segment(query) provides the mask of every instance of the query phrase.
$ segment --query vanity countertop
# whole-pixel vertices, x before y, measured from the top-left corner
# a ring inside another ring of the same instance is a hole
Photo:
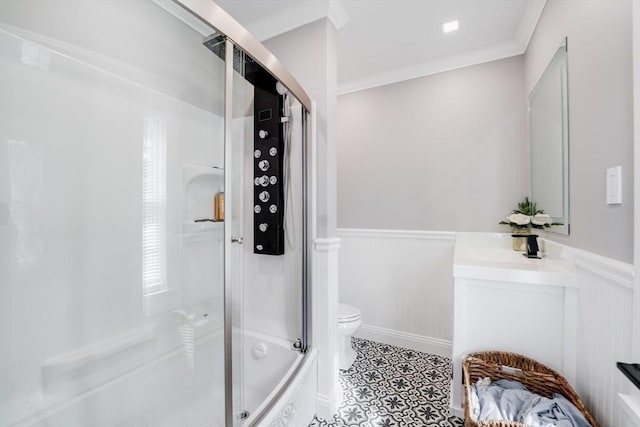
[[[543,255],[543,259],[529,259],[523,256],[523,252],[514,251],[511,246],[511,234],[495,233],[457,233],[454,256],[453,278],[463,278],[517,283],[567,287],[577,287],[577,283],[575,273],[570,263],[560,257],[547,256]]]

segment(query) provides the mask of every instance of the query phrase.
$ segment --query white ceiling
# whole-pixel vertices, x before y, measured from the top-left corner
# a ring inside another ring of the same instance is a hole
[[[338,29],[338,79],[339,93],[345,93],[520,54],[524,52],[546,0],[214,0],[261,41],[324,17],[331,19]],[[441,24],[454,19],[460,20],[460,29],[454,33],[442,34]]]

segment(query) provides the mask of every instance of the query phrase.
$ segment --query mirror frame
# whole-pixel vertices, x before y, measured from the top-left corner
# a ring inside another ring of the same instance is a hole
[[[570,231],[569,188],[569,112],[568,81],[568,42],[566,37],[563,42],[556,51],[554,55],[529,96],[528,105],[529,143],[529,158],[530,172],[529,197],[532,202],[536,202],[534,195],[534,176],[533,153],[534,149],[533,132],[531,117],[531,109],[532,103],[537,93],[547,80],[554,76],[553,69],[556,64],[560,63],[561,78],[562,146],[562,216],[552,216],[553,223],[562,223],[562,225],[554,226],[544,229],[545,231],[568,235]]]

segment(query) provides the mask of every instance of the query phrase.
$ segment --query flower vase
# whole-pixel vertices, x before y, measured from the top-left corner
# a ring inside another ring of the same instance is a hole
[[[531,234],[530,228],[512,228],[512,236],[513,240],[512,243],[512,247],[514,251],[518,251],[525,252],[527,248],[527,236]]]

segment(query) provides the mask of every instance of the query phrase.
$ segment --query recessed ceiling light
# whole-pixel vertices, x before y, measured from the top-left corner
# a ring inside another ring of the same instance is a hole
[[[454,21],[447,22],[442,24],[442,30],[444,34],[458,30],[459,26],[459,21],[457,20],[452,20]]]

